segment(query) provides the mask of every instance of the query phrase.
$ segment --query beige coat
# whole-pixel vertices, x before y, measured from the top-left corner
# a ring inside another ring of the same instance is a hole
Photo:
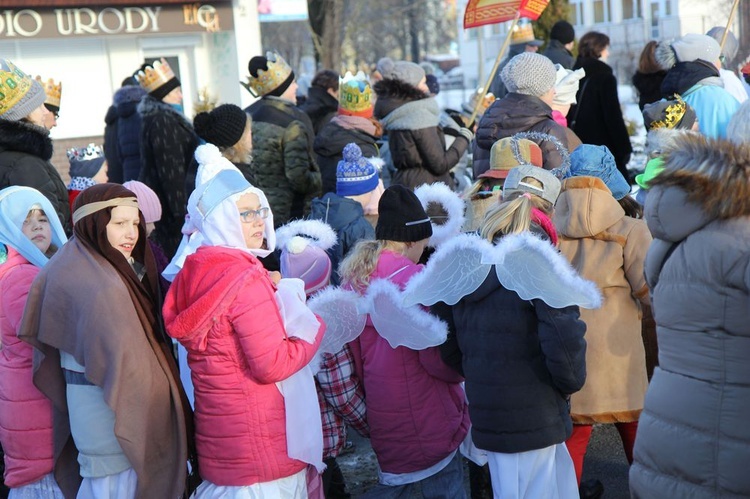
[[[643,407],[647,383],[644,346],[641,334],[641,310],[639,302],[648,304],[648,291],[643,272],[644,260],[651,241],[651,235],[644,221],[628,217],[602,181],[593,177],[576,177],[566,180],[556,206],[553,220],[560,236],[560,250],[583,277],[597,283],[604,297],[603,307],[596,310],[581,309],[581,318],[587,325],[587,379],[583,389],[571,397],[571,410],[573,422],[581,424],[629,422],[637,420]]]

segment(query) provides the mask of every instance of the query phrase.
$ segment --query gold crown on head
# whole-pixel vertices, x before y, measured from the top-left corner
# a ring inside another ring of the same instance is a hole
[[[59,108],[61,99],[62,83],[56,84],[52,78],[48,79],[46,82],[42,80],[41,76],[37,75],[35,79],[41,84],[44,89],[46,97],[45,104]]]
[[[155,61],[152,66],[148,66],[143,70],[138,71],[135,75],[141,87],[150,93],[157,89],[175,77],[176,76],[166,60],[162,57],[159,61]]]
[[[30,91],[33,81],[31,77],[19,69],[9,60],[0,61],[0,115],[2,115],[14,106]]]
[[[525,23],[523,24],[517,24],[514,28],[511,35],[511,44],[516,44],[534,42],[536,39],[534,34],[533,27],[531,23]]]
[[[372,98],[372,90],[369,82],[363,71],[359,71],[354,76],[351,72],[347,71],[344,77],[339,77],[339,106],[347,111],[354,113],[367,112],[373,105]]]
[[[662,120],[654,121],[649,125],[649,130],[662,129],[662,128],[669,129],[674,129],[680,122],[683,118],[687,110],[687,105],[679,95],[675,94],[675,101],[667,107],[664,112],[666,114]]]
[[[261,97],[273,91],[286,81],[292,72],[291,66],[284,60],[282,56],[274,52],[266,52],[267,66],[267,71],[261,70],[257,70],[257,78],[250,75],[247,76],[247,83],[241,81],[240,84],[248,90],[254,97]]]

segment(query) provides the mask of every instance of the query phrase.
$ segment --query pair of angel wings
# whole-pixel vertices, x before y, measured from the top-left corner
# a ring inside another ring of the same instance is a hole
[[[431,305],[442,302],[452,305],[479,288],[494,267],[498,279],[505,288],[514,291],[524,300],[540,299],[555,309],[573,305],[591,309],[600,307],[602,298],[595,284],[580,277],[565,258],[550,244],[527,232],[505,236],[494,245],[475,234],[463,234],[455,237],[440,246],[430,259],[424,270],[410,280],[403,292],[405,306],[412,306],[416,304]]]
[[[404,306],[403,294],[397,285],[385,278],[372,281],[364,295],[360,295],[354,291],[336,287],[330,287],[311,297],[308,302],[309,308],[325,320],[326,330],[318,354],[339,352],[345,344],[354,340],[361,334],[366,325],[368,316],[378,333],[394,348],[402,346],[415,350],[420,350],[441,344],[446,340],[448,329],[447,325],[417,305]]]

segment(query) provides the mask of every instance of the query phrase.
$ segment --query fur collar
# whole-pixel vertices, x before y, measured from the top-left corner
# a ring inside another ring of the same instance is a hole
[[[698,133],[681,133],[664,155],[664,171],[650,182],[650,186],[677,187],[685,191],[688,200],[701,207],[703,211],[713,219],[725,219],[750,215],[750,145],[736,145],[728,141],[709,139]]]
[[[415,87],[399,80],[385,79],[376,83],[373,87],[377,96],[374,112],[375,117],[382,118],[389,114],[398,107],[406,103],[417,101],[427,98],[429,96]]]
[[[140,102],[137,109],[139,113],[142,117],[152,116],[163,113],[171,114],[175,119],[181,122],[188,127],[192,129],[192,126],[185,116],[177,111],[170,105],[154,98],[149,95],[145,95]]]
[[[113,103],[116,105],[127,103],[139,103],[146,94],[146,92],[141,86],[130,86],[122,87],[115,92],[113,99]]]
[[[380,120],[383,126],[387,130],[415,130],[429,128],[438,126],[440,121],[440,114],[439,107],[434,98],[426,98],[416,101],[408,102],[398,107]]]
[[[45,161],[49,161],[53,153],[53,144],[49,135],[49,131],[44,128],[25,121],[14,121],[0,120],[0,149],[11,151],[26,153],[40,158]]]

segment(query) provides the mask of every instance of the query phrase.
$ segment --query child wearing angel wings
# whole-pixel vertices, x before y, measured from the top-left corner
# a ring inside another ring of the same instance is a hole
[[[460,499],[465,497],[462,466],[457,450],[467,433],[469,425],[468,412],[464,393],[459,383],[464,379],[442,362],[437,346],[416,350],[404,346],[392,347],[373,324],[373,318],[369,317],[361,335],[349,344],[355,363],[355,370],[364,384],[371,441],[379,464],[379,483],[365,497],[394,497],[409,493],[414,484],[420,483],[423,497]],[[403,288],[410,279],[423,269],[417,263],[432,233],[430,221],[415,193],[401,186],[392,186],[384,192],[378,207],[380,216],[376,228],[376,241],[360,241],[350,255],[342,262],[340,273],[345,286],[363,295],[374,280],[384,280]]]

